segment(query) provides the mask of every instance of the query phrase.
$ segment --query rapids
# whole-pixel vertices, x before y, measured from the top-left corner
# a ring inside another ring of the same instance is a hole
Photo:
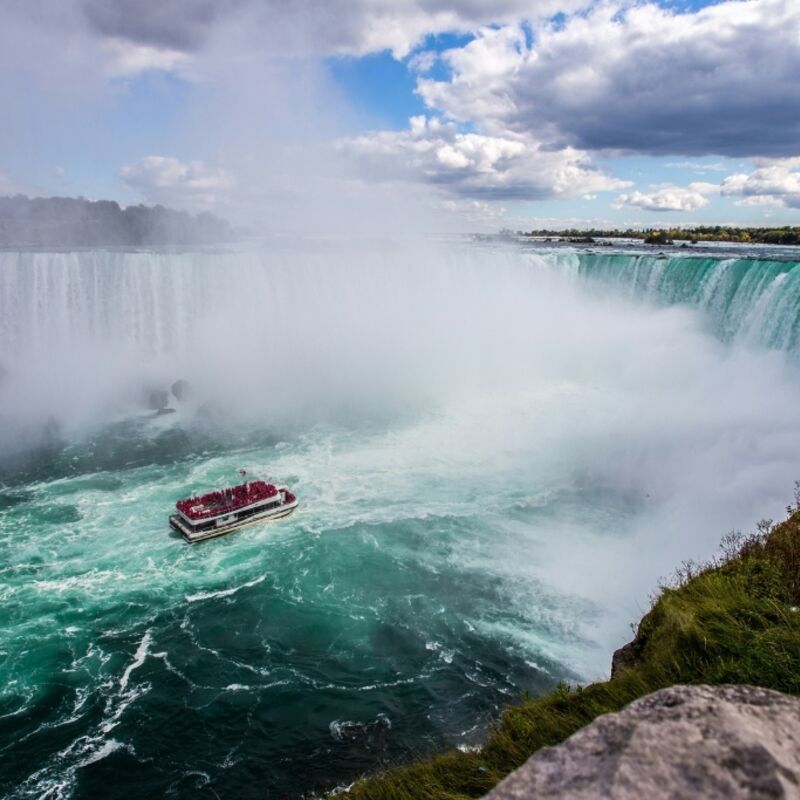
[[[0,252],[0,772],[0,794],[10,798],[298,797],[350,782],[359,774],[434,748],[475,745],[503,704],[563,681],[587,680],[607,673],[611,651],[625,641],[659,579],[684,559],[709,557],[725,531],[779,515],[800,472],[800,264],[723,254],[674,257],[533,249],[512,245],[294,242],[233,252]],[[295,516],[192,547],[171,536],[165,520],[175,501],[195,491],[235,483],[239,467],[287,482],[302,504]],[[186,377],[192,390],[171,415],[156,417],[143,406],[143,392]]]

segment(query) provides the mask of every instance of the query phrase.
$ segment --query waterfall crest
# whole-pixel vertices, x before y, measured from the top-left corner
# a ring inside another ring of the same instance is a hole
[[[585,279],[611,285],[630,296],[660,305],[687,304],[704,311],[714,333],[727,342],[742,342],[800,355],[800,264],[796,261],[774,261],[750,259],[635,255],[612,254],[608,255],[582,253],[549,256],[556,264]]]

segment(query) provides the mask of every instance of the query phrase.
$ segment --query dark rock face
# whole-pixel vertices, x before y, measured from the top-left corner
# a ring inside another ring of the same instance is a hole
[[[171,391],[173,395],[178,401],[182,401],[186,399],[190,392],[190,386],[187,380],[181,379],[177,379],[171,386]]]
[[[597,799],[628,800],[667,798],[671,800],[726,800],[800,798],[800,699],[769,690],[746,686],[675,686],[652,694],[633,702],[620,713],[603,715],[555,748],[543,748],[487,795],[485,800],[521,800],[531,798],[554,800],[593,800]]]
[[[611,672],[611,678],[615,677],[620,672],[625,669],[636,666],[639,660],[643,647],[643,643],[637,639],[634,640],[615,651],[612,657]]]

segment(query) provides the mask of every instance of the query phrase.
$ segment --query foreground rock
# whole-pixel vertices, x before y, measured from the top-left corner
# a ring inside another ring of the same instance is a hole
[[[486,796],[485,800],[518,800],[536,798],[583,800],[588,798],[693,800],[699,798],[734,800],[738,798],[800,798],[800,700],[777,692],[746,686],[675,686],[638,699],[619,713],[603,715],[558,746],[540,750]]]

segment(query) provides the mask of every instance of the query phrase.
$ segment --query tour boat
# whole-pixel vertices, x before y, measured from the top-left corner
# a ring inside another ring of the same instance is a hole
[[[186,541],[192,543],[224,535],[249,524],[281,518],[291,514],[298,506],[297,498],[284,486],[277,486],[261,480],[254,480],[236,486],[181,500],[176,503],[177,513],[169,517],[170,525],[183,536]]]

